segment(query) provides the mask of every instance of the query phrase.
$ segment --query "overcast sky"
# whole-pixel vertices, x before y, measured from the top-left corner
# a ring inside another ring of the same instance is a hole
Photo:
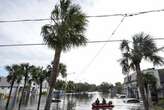
[[[98,51],[105,43],[89,44],[85,47],[75,48],[65,53],[62,53],[61,62],[67,65],[68,73],[68,80],[80,81],[99,84],[104,81],[111,83],[114,83],[118,81],[123,82],[124,77],[122,74],[121,68],[118,61],[121,57],[121,53],[119,49],[120,42],[115,42],[107,44],[90,65],[89,64]],[[86,35],[89,41],[98,40],[103,40],[126,39],[131,40],[131,36],[139,32],[143,32],[151,34],[155,38],[164,38],[164,12],[159,13],[152,13],[131,17],[125,18],[123,23],[120,26],[114,35],[110,37],[112,32],[121,21],[122,17],[93,18],[88,18],[88,24],[87,28]],[[164,0],[76,0],[75,2],[79,4],[84,12],[88,15],[100,15],[104,14],[127,13],[131,13],[141,11],[146,11],[150,10],[163,9]],[[45,18],[49,18],[51,11],[58,0],[0,0],[0,20],[26,19]],[[51,62],[53,58],[54,52],[45,46],[32,46],[30,47],[6,47],[0,48],[0,75],[7,75],[6,71],[4,70],[4,66],[7,65],[22,63],[27,62],[39,66],[46,66]],[[33,22],[11,23],[0,23],[0,44],[27,43],[43,43],[41,34],[40,36],[41,27],[45,24],[49,23],[49,21],[44,21],[40,22]],[[153,65],[147,62],[142,62],[141,68],[144,69],[153,67]],[[158,47],[164,46],[163,41],[156,41]],[[161,51],[160,55],[164,56]],[[161,66],[156,68],[162,68]]]

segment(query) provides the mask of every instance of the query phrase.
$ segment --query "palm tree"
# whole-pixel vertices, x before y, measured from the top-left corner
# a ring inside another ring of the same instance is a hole
[[[59,72],[62,77],[63,78],[67,77],[67,68],[65,64],[61,63],[59,63]]]
[[[144,88],[144,84],[143,75],[141,71],[140,65],[142,60],[147,60],[151,62],[153,62],[154,65],[160,65],[164,63],[163,59],[159,56],[157,54],[159,50],[160,49],[157,49],[156,45],[153,40],[149,34],[146,34],[142,32],[137,34],[136,33],[133,37],[132,46],[130,49],[129,42],[127,40],[123,40],[120,46],[120,48],[122,52],[123,57],[120,63],[124,69],[125,66],[126,68],[127,66],[127,71],[128,71],[131,69],[136,71],[137,75],[137,81],[141,95],[142,98],[144,103],[145,110],[149,110],[149,104],[147,99],[145,95]],[[126,65],[126,66],[124,64],[125,60],[127,62]],[[125,70],[126,72],[126,69],[123,70]]]
[[[25,63],[20,65],[20,69],[21,73],[24,78],[24,83],[22,91],[21,96],[19,103],[18,110],[20,110],[21,105],[23,100],[23,96],[26,94],[24,94],[26,85],[28,81],[31,70],[31,68],[34,66],[30,66],[28,63]]]
[[[65,64],[61,63],[59,63],[59,72],[58,77],[59,75],[63,78],[67,77],[67,68]],[[50,86],[50,76],[52,72],[53,68],[53,61],[50,66],[49,64],[45,70],[46,70],[46,79]]]
[[[156,85],[157,81],[156,77],[149,73],[147,73],[143,75],[144,83],[147,95],[147,99],[148,99],[151,101],[151,98],[149,99],[149,95],[151,96],[151,93],[154,92],[157,94],[156,95],[158,94],[156,92],[158,91],[157,90]],[[156,99],[157,99],[157,98],[156,97]]]
[[[21,80],[19,76],[21,75],[19,75],[20,73],[19,68],[20,70],[19,65],[13,64],[15,65],[10,66],[6,66],[6,69],[9,73],[8,77],[7,75],[7,80],[11,85],[8,99],[7,100],[6,106],[6,110],[8,109],[8,107],[10,100],[11,95],[13,87],[13,86],[16,80],[19,84],[20,79]]]
[[[47,71],[45,70],[41,67],[34,67],[32,70],[32,77],[33,81],[35,81],[40,87],[38,88],[40,88],[39,92],[39,96],[37,110],[39,110],[40,106],[41,97],[42,93],[42,86],[43,82],[46,78],[47,73],[46,75]]]
[[[51,14],[51,19],[53,23],[54,24],[48,24],[43,26],[41,32],[44,41],[51,49],[55,50],[55,53],[53,63],[53,70],[51,74],[50,80],[50,84],[49,93],[46,101],[45,110],[49,110],[50,108],[51,100],[51,96],[55,82],[59,72],[59,68],[60,56],[62,51],[67,51],[71,49],[73,47],[77,47],[86,44],[87,40],[84,35],[84,31],[87,29],[85,27],[87,23],[86,16],[81,10],[81,8],[77,5],[71,3],[71,0],[60,0],[59,4],[55,5],[55,7]]]

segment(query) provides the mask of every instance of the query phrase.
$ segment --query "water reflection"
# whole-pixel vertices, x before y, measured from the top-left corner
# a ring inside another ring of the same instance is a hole
[[[76,102],[72,101],[67,101],[67,110],[75,110]]]
[[[110,98],[110,94],[105,93],[91,92],[93,93],[89,93],[71,94],[66,94],[65,96],[61,97],[61,102],[57,103],[54,103],[54,101],[51,105],[51,110],[93,110],[91,104],[97,99],[95,98],[99,98],[101,102],[104,97],[108,103],[109,100],[112,101],[115,107],[112,109],[111,108],[105,109],[93,109],[95,110],[142,110],[143,108],[143,106],[139,104],[128,104],[124,103],[122,99]],[[36,96],[33,96],[29,97],[29,99],[28,103],[25,104],[27,105],[22,105],[22,109],[20,110],[36,110],[37,106],[38,96],[34,95]],[[46,98],[44,95],[41,100],[41,105],[40,110],[44,110],[45,102],[46,102]],[[15,106],[15,110],[17,110],[17,106]]]

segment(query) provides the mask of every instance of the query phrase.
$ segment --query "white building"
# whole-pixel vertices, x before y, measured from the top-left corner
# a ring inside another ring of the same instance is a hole
[[[9,93],[10,87],[10,83],[8,83],[6,77],[0,77],[0,93],[7,96]],[[18,84],[14,84],[13,87],[13,91],[15,91],[18,86]]]
[[[8,96],[10,89],[11,86],[10,83],[7,82],[7,78],[5,77],[0,77],[0,94],[2,94],[6,96]],[[31,86],[30,91],[31,94],[30,95],[33,93],[34,94],[38,94],[39,92],[39,84],[38,86],[35,82],[31,82]],[[14,83],[12,91],[12,95],[16,90],[18,87],[20,91],[24,85],[24,81],[23,79],[19,85],[16,83]],[[48,91],[49,86],[46,80],[45,82],[44,80],[43,85],[43,91],[46,92]]]
[[[130,75],[125,77],[124,80],[124,93],[129,97],[134,97],[139,98],[140,96],[139,91],[138,93],[139,89],[137,86],[137,81],[136,83],[137,75],[136,73],[132,73],[134,74],[130,74]],[[145,74],[149,74],[153,75],[156,79],[157,80],[156,85],[156,87],[158,91],[158,97],[160,98],[164,97],[164,69],[158,69],[150,68],[152,69],[147,69],[142,71],[144,75]]]

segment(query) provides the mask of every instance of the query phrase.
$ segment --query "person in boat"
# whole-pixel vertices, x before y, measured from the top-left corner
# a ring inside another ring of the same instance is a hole
[[[111,105],[112,105],[112,101],[109,101],[108,104]]]
[[[99,105],[100,102],[98,98],[97,98],[95,102],[96,105]]]
[[[105,98],[103,98],[102,103],[102,104],[106,104],[106,102]]]

